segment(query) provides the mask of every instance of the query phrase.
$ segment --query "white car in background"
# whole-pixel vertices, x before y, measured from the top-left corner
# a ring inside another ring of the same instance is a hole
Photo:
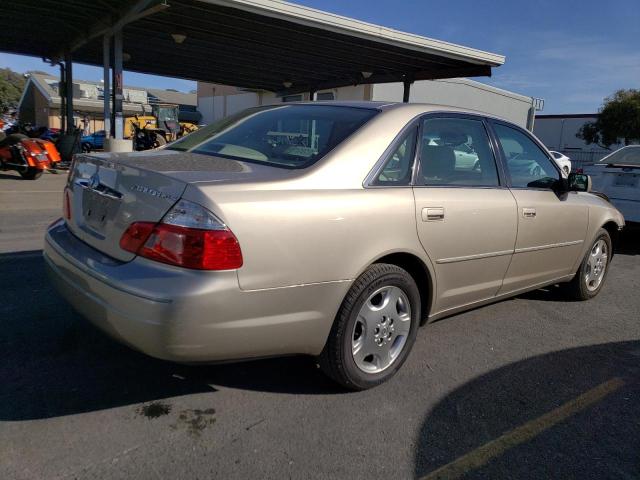
[[[568,175],[571,171],[572,166],[570,158],[560,152],[556,151],[549,151],[553,157],[555,161],[561,169],[564,174]]]
[[[621,212],[627,222],[640,222],[640,145],[630,145],[617,150],[594,164],[584,167],[584,174],[592,176],[592,190],[605,194],[613,205]]]

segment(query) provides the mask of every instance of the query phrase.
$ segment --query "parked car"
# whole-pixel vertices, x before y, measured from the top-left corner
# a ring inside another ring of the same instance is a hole
[[[47,230],[44,254],[50,275],[60,292],[79,312],[113,337],[152,356],[179,362],[210,362],[294,354],[316,355],[324,372],[349,389],[366,389],[387,380],[400,368],[412,348],[420,324],[547,285],[563,283],[568,297],[587,301],[602,290],[617,232],[625,224],[621,215],[608,201],[589,193],[589,177],[575,173],[565,180],[556,164],[535,136],[509,122],[466,111],[419,104],[337,103],[314,102],[253,108],[202,129],[160,150],[122,154],[77,155],[64,194],[64,217]],[[464,142],[477,157],[478,168],[458,167],[456,157],[457,142]],[[512,163],[536,165],[525,169],[512,169]]]
[[[39,138],[43,139],[48,140],[55,143],[57,141],[61,134],[61,130],[58,128],[47,128],[43,130],[44,131],[40,134]]]
[[[550,151],[551,154],[556,162],[564,173],[567,175],[571,172],[572,166],[570,158],[560,152],[556,151]]]
[[[593,188],[607,196],[610,200],[622,213],[626,221],[636,223],[640,222],[640,145],[629,145],[621,148],[592,165],[584,167],[583,171],[593,177]]]
[[[81,143],[82,151],[87,153],[96,150],[100,150],[104,148],[105,130],[100,130],[89,135],[85,135],[81,137]]]

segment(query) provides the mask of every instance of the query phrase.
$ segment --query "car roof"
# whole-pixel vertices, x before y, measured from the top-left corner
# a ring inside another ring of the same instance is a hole
[[[511,123],[509,120],[482,111],[462,108],[444,104],[426,103],[408,103],[400,102],[370,101],[347,101],[323,100],[321,101],[312,101],[294,102],[286,103],[290,105],[321,105],[360,108],[372,109],[381,111],[396,110],[402,109],[411,111],[415,114],[433,112],[448,112],[465,113],[502,120]]]

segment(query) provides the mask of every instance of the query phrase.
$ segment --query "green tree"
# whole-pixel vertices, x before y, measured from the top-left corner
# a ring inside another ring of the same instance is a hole
[[[19,101],[26,81],[23,75],[13,71],[9,68],[0,68],[0,111],[4,111],[7,108],[13,108],[17,107]]]
[[[617,90],[612,96],[605,99],[598,118],[595,122],[588,122],[584,124],[576,135],[588,144],[596,144],[607,149],[613,144],[623,141],[625,145],[636,142],[640,142],[640,89]]]

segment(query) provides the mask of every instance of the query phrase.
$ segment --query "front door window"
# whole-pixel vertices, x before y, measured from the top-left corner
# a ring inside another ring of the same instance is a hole
[[[530,138],[525,134],[517,129],[500,124],[494,124],[494,128],[505,157],[507,170],[511,178],[511,185],[517,188],[550,188],[559,180],[559,173],[552,161],[540,147]]]

